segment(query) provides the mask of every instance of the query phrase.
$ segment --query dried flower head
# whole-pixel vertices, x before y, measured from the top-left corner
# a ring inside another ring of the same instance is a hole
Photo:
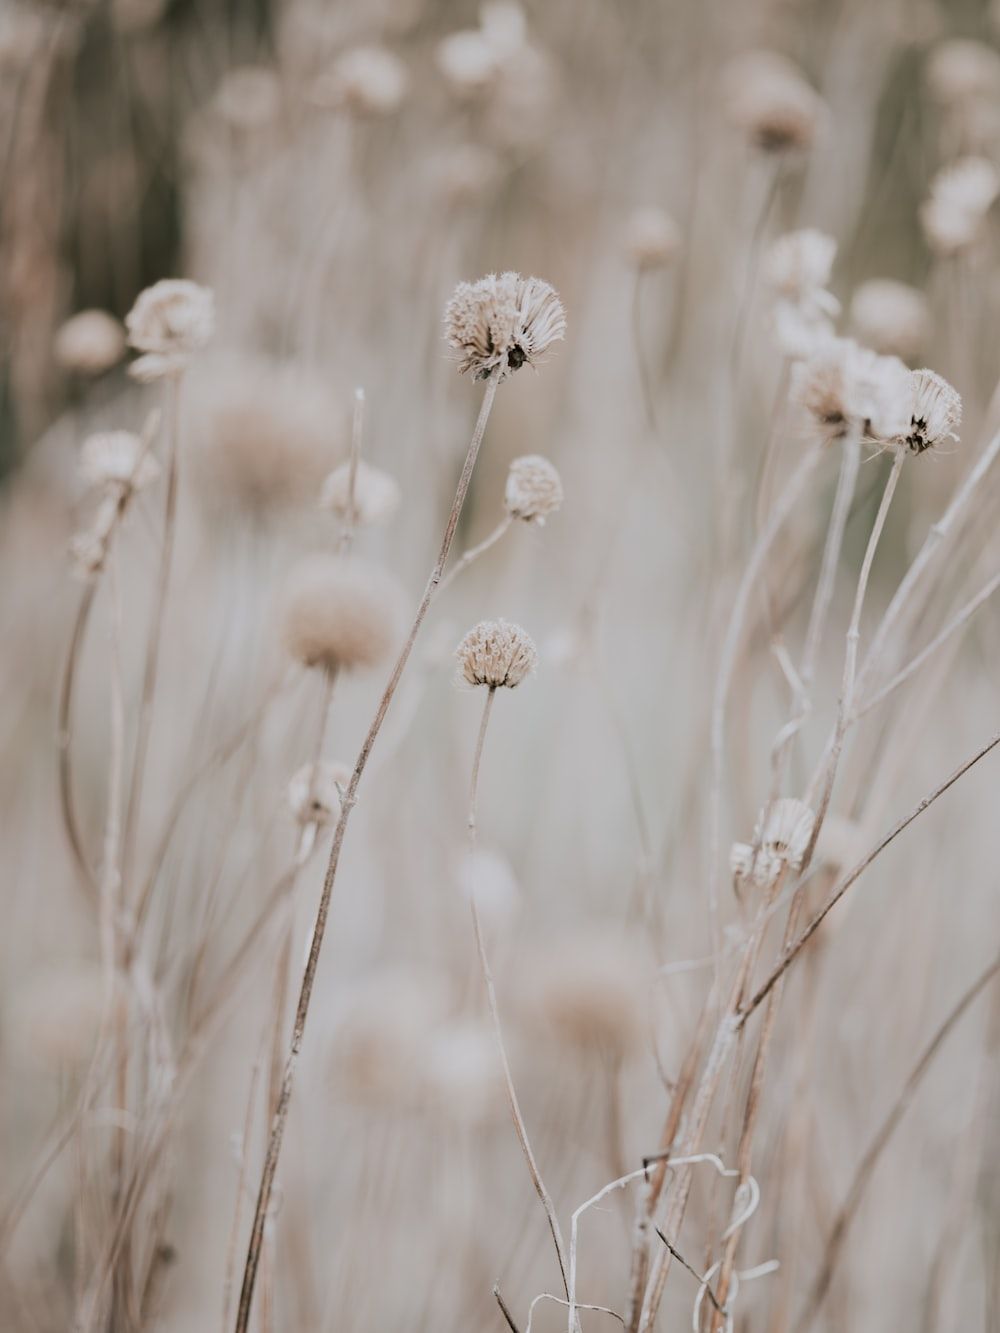
[[[1000,176],[990,161],[983,157],[969,156],[960,159],[939,171],[932,181],[929,196],[921,207],[920,218],[929,244],[938,253],[948,255],[969,247],[978,239],[985,217],[1000,193]]]
[[[245,134],[254,134],[264,130],[276,121],[281,109],[281,85],[274,70],[262,65],[245,65],[229,70],[223,77],[213,98],[213,109],[223,122],[232,130]]]
[[[145,354],[130,367],[130,372],[143,381],[179,374],[185,367],[190,356],[208,343],[214,330],[214,297],[210,290],[186,279],[165,279],[141,292],[125,321],[130,346]]]
[[[401,498],[400,486],[391,475],[360,460],[356,469],[352,506],[350,492],[350,464],[345,462],[328,475],[323,484],[320,496],[320,506],[347,522],[353,508],[353,520],[357,525],[367,526],[381,523],[389,519],[398,509]]]
[[[54,345],[55,359],[62,369],[72,373],[87,376],[101,375],[120,362],[125,353],[125,332],[119,320],[103,310],[94,309],[82,311],[65,321],[56,334]]]
[[[825,288],[830,279],[837,248],[834,238],[814,228],[806,228],[787,233],[777,238],[770,247],[764,259],[764,275],[771,288],[780,296],[797,303],[809,300]],[[824,294],[833,305],[828,313],[836,314],[839,307],[829,294]]]
[[[640,1047],[646,1027],[648,960],[640,941],[624,938],[614,930],[588,928],[559,939],[558,947],[534,961],[524,990],[533,1014],[539,1014],[553,1035],[582,1054],[625,1056]]]
[[[454,94],[464,98],[474,96],[483,91],[497,75],[498,61],[496,52],[485,34],[481,30],[467,29],[453,32],[442,39],[437,48],[436,59],[439,70]]]
[[[905,361],[911,361],[920,355],[931,335],[931,318],[927,300],[922,292],[904,283],[888,279],[872,279],[860,285],[853,294],[850,305],[850,320],[855,335],[860,342],[880,354],[897,356]]]
[[[735,843],[730,854],[730,868],[737,879],[751,881],[761,887],[772,887],[783,869],[798,870],[801,866],[812,836],[815,820],[814,812],[801,801],[791,798],[780,798],[761,811],[754,833],[753,844]]]
[[[445,335],[450,346],[459,353],[459,368],[464,373],[471,370],[477,379],[486,379],[495,370],[501,379],[528,363],[534,365],[553,343],[564,338],[566,325],[565,313],[556,291],[547,283],[535,277],[524,278],[513,272],[490,274],[475,283],[460,283],[445,310]]]
[[[358,560],[347,561],[336,556],[319,554],[304,558],[291,572],[284,598],[284,638],[290,654],[305,665],[333,671],[376,666],[395,644],[401,598],[395,581],[378,568]]]
[[[559,473],[549,460],[539,455],[529,455],[512,460],[505,487],[505,507],[512,518],[544,525],[546,517],[560,508],[563,500],[563,491]]]
[[[756,145],[769,152],[811,148],[825,112],[825,104],[791,61],[771,51],[748,51],[730,61],[724,74],[724,92],[729,116],[736,126],[746,132]]]
[[[343,107],[359,115],[376,117],[392,115],[402,105],[409,88],[409,73],[400,58],[384,47],[365,44],[342,53],[328,70],[318,76],[310,90],[310,99],[321,105]]]
[[[537,654],[534,643],[523,629],[507,621],[481,621],[467,633],[454,652],[459,664],[459,678],[472,686],[485,685],[492,689],[501,687],[514,688],[535,671],[537,664]]]
[[[960,395],[943,377],[928,369],[911,371],[910,379],[912,398],[910,427],[900,439],[912,453],[921,453],[940,444],[946,439],[957,439],[957,429],[961,422],[962,404]]]
[[[995,99],[1000,97],[1000,55],[996,50],[977,40],[959,38],[944,41],[935,48],[928,59],[926,72],[929,89],[936,100],[944,106],[952,106],[974,99]]]
[[[340,792],[347,787],[351,777],[351,770],[345,763],[321,760],[315,763],[307,763],[294,774],[288,785],[287,794],[288,804],[295,819],[302,825],[314,824],[323,825],[329,823],[340,814],[341,804]]]
[[[673,218],[662,209],[652,206],[637,208],[627,220],[624,239],[625,249],[629,259],[638,269],[654,269],[668,266],[676,259],[681,247],[681,231]]]
[[[84,441],[80,457],[80,471],[85,480],[91,485],[128,491],[138,490],[155,480],[160,472],[159,465],[149,450],[148,441],[136,434],[126,431],[111,431],[94,434]]]
[[[908,428],[911,415],[912,391],[909,370],[896,358],[880,356],[859,346],[852,339],[831,339],[814,357],[793,367],[792,396],[807,412],[823,437],[837,440],[853,430],[866,439],[884,442],[901,438]]]

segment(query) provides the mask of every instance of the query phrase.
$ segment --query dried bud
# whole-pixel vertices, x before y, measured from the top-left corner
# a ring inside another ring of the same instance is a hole
[[[666,267],[676,259],[681,247],[681,234],[677,223],[662,209],[650,206],[636,209],[628,220],[625,231],[625,250],[630,260],[639,270]]]
[[[313,824],[324,825],[339,816],[341,807],[340,792],[346,788],[351,778],[351,769],[345,763],[320,760],[316,763],[308,763],[298,770],[290,780],[287,791],[288,804],[296,820],[303,825]]]
[[[834,238],[816,229],[807,228],[783,234],[773,242],[764,259],[764,275],[768,283],[779,296],[798,303],[809,300],[826,287],[830,279],[837,248]],[[823,293],[833,305],[827,312],[835,315],[840,307],[828,293]]]
[[[960,159],[937,173],[932,182],[929,197],[921,207],[920,217],[929,245],[940,254],[949,255],[969,247],[978,239],[985,216],[1000,193],[1000,177],[991,162],[984,158],[971,156]]]
[[[510,517],[543,525],[546,517],[560,508],[564,496],[559,473],[550,461],[540,455],[529,455],[514,459],[510,466],[505,489],[505,505]]]
[[[749,51],[731,60],[725,71],[725,98],[732,123],[747,133],[756,146],[771,152],[810,148],[815,140],[825,109],[823,101],[791,61],[775,53],[767,51]]]
[[[537,653],[533,642],[523,629],[503,620],[479,622],[462,640],[455,652],[459,665],[459,678],[472,686],[485,685],[492,689],[503,687],[514,688],[535,671],[537,663]]]
[[[138,361],[132,371],[140,378],[152,378],[177,373],[184,368],[188,357],[205,346],[211,338],[214,327],[214,298],[211,291],[191,281],[182,279],[165,279],[141,292],[125,321],[130,345],[138,351],[149,354]],[[146,369],[140,371],[143,361]]]
[[[927,80],[932,96],[942,105],[948,107],[974,99],[995,100],[1000,97],[1000,56],[994,49],[979,41],[959,38],[945,41],[939,44],[930,55],[927,66]]]
[[[55,359],[62,369],[72,373],[87,376],[100,376],[120,362],[125,352],[125,332],[120,322],[105,311],[95,309],[82,311],[68,319],[57,332],[54,344]]]
[[[344,463],[329,474],[323,484],[320,497],[320,506],[347,522],[353,508],[353,522],[362,526],[379,524],[390,518],[399,507],[401,496],[399,485],[391,475],[359,460],[356,471],[352,507],[350,492],[350,463]]]
[[[395,582],[378,568],[356,560],[349,562],[336,556],[314,555],[303,559],[293,570],[286,589],[284,605],[284,636],[290,654],[305,665],[333,671],[376,666],[394,645],[399,617],[400,595]]]
[[[850,319],[853,331],[860,342],[882,355],[894,355],[908,362],[920,355],[931,335],[931,319],[927,301],[922,292],[904,283],[888,279],[872,279],[860,285],[853,294],[850,306]]]
[[[534,365],[552,344],[565,336],[565,312],[556,292],[548,283],[534,277],[524,278],[512,271],[499,275],[491,274],[472,284],[460,283],[445,311],[445,335],[450,346],[460,354],[459,367],[462,372],[473,371],[476,379],[485,379],[496,369],[501,379],[528,363]]]

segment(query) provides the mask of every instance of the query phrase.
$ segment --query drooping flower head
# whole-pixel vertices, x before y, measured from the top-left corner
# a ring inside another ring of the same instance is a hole
[[[912,405],[910,427],[901,440],[912,453],[920,453],[937,446],[946,439],[957,439],[957,429],[961,422],[962,406],[960,394],[942,377],[929,369],[920,369],[911,372]]]
[[[480,622],[469,631],[457,647],[455,655],[459,665],[459,677],[471,686],[485,685],[492,689],[501,687],[514,688],[534,672],[537,664],[537,654],[534,643],[525,631],[517,625],[502,620]]]
[[[883,357],[857,345],[853,340],[837,338],[829,341],[814,357],[793,367],[792,396],[807,412],[822,436],[828,439],[840,439],[853,430],[861,438],[882,442],[902,439],[909,428],[912,403],[910,373],[904,364],[894,357]]]
[[[539,455],[528,455],[513,460],[509,470],[505,490],[505,507],[512,518],[543,525],[547,516],[560,508],[563,498],[563,489],[558,471],[549,460]]]
[[[753,844],[735,843],[730,854],[730,868],[735,878],[751,881],[761,887],[771,887],[785,868],[795,871],[800,869],[811,840],[815,821],[815,814],[805,803],[793,798],[781,798],[771,803],[760,812],[754,832]]]
[[[527,363],[535,365],[554,342],[564,338],[566,326],[565,312],[556,292],[549,284],[535,277],[525,278],[513,271],[498,275],[490,274],[475,283],[460,283],[445,310],[445,335],[449,344],[459,355],[459,368],[462,373],[472,371],[476,379],[487,379],[495,370],[501,380]]]

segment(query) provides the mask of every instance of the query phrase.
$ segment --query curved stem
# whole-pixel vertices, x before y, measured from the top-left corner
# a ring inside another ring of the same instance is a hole
[[[439,590],[442,592],[472,563],[500,540],[513,523],[513,517],[509,514],[505,514],[504,518],[492,532],[479,544],[465,551],[445,577],[441,581]]]
[[[60,686],[57,730],[59,793],[63,821],[74,860],[86,891],[92,901],[98,902],[100,898],[99,884],[86,852],[78,820],[73,791],[72,758],[72,716],[74,689],[77,669],[96,590],[96,579],[90,578],[84,587],[76,613]]]
[[[298,1056],[300,1052],[345,833],[363,772],[398,687],[424,619],[438,587],[452,544],[499,383],[495,372],[486,386],[476,426],[468,449],[438,555],[406,641],[391,674],[357,758],[337,822],[299,994],[290,1045],[262,1169],[234,1333],[247,1333],[266,1217],[279,1158]]]
[[[656,432],[658,428],[649,371],[643,353],[641,313],[641,294],[643,271],[641,267],[637,267],[634,281],[631,310],[633,340],[642,397],[648,424],[651,431]]]

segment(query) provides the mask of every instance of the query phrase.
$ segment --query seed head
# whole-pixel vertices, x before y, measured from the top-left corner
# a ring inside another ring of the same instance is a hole
[[[290,654],[308,667],[322,667],[329,671],[369,667],[379,664],[394,644],[399,617],[400,595],[395,582],[378,568],[355,559],[350,562],[335,556],[319,554],[304,558],[292,571],[284,597],[284,638]]]
[[[931,183],[930,194],[920,209],[920,218],[929,244],[938,254],[947,255],[968,248],[978,239],[985,216],[1000,193],[1000,176],[990,161],[983,157],[969,156],[960,159],[938,172]]]
[[[398,509],[401,498],[400,486],[392,476],[359,460],[355,476],[353,502],[353,516],[356,523],[362,526],[376,525],[389,519]],[[320,497],[320,506],[347,522],[350,515],[350,464],[345,462],[328,475],[323,484]]]
[[[500,275],[490,274],[473,284],[460,283],[445,310],[445,335],[449,344],[459,355],[459,369],[464,373],[472,370],[476,379],[486,379],[496,369],[502,380],[526,363],[535,364],[555,341],[563,339],[566,326],[565,313],[556,291],[547,283],[535,277],[524,278],[511,271]]]
[[[800,868],[811,839],[815,820],[814,812],[801,801],[791,798],[780,798],[762,810],[756,825],[753,844],[735,843],[730,854],[730,867],[735,878],[751,881],[761,887],[771,887],[785,866],[794,871]]]
[[[149,450],[147,442],[138,435],[127,431],[113,431],[94,434],[85,440],[80,454],[80,472],[90,485],[106,488],[113,487],[129,492],[138,490],[155,480],[160,472],[159,465]]]
[[[94,309],[82,311],[68,319],[57,332],[54,344],[55,359],[63,370],[84,376],[98,376],[109,370],[121,360],[125,352],[125,335],[121,322],[103,310]]]
[[[921,453],[940,444],[946,439],[957,439],[957,429],[961,422],[962,404],[960,395],[943,377],[928,369],[911,371],[910,379],[912,398],[910,427],[900,440],[912,453]]]
[[[340,791],[346,789],[351,777],[351,769],[344,763],[321,760],[315,763],[307,763],[296,772],[289,783],[287,791],[288,804],[296,820],[303,825],[313,824],[322,825],[329,823],[340,814],[341,804]]]
[[[681,232],[676,222],[662,209],[650,206],[636,209],[628,220],[625,231],[625,249],[630,260],[640,270],[668,267],[676,258],[681,248]]]
[[[764,265],[765,276],[772,289],[780,296],[796,302],[806,301],[826,287],[830,279],[837,248],[834,238],[814,228],[807,228],[786,233],[776,239],[765,256]],[[836,307],[828,313],[838,313]]]
[[[510,517],[543,525],[547,516],[560,508],[563,500],[563,491],[559,473],[550,461],[540,455],[528,455],[513,460],[509,470],[505,490],[505,505]]]
[[[492,689],[502,687],[514,688],[535,671],[537,664],[537,654],[534,643],[524,630],[518,626],[503,620],[480,622],[469,631],[454,652],[459,664],[459,678],[472,686],[486,685]]]
[[[359,115],[374,117],[392,115],[402,105],[409,88],[409,76],[406,66],[395,54],[383,47],[369,45],[356,47],[341,54],[329,69],[318,77],[312,85],[311,99],[321,105],[342,107]]]
[[[263,131],[277,119],[281,110],[281,85],[273,70],[263,65],[246,65],[234,68],[223,76],[212,102],[213,109],[224,124],[232,130],[249,135]]]
[[[165,279],[141,292],[125,321],[130,346],[145,354],[129,370],[143,382],[180,373],[186,366],[188,358],[207,344],[214,330],[214,296],[210,290],[186,279]]]
[[[825,111],[825,104],[791,61],[771,51],[749,51],[733,59],[726,68],[724,80],[725,99],[731,121],[746,133],[757,146],[768,152],[809,149],[814,142]]]
[[[927,300],[923,293],[907,284],[889,279],[872,279],[860,285],[853,294],[850,305],[850,321],[857,340],[880,354],[897,356],[905,361],[911,361],[920,354],[930,337],[931,321]]]
[[[881,442],[900,439],[908,429],[912,403],[910,372],[897,358],[879,356],[848,339],[832,339],[811,359],[792,368],[792,397],[807,411],[822,436],[829,440],[841,438],[853,429],[862,437]]]
[[[935,48],[929,58],[926,71],[928,85],[933,97],[943,106],[950,107],[976,99],[996,100],[1000,95],[1000,53],[979,40],[959,39],[945,40]]]

